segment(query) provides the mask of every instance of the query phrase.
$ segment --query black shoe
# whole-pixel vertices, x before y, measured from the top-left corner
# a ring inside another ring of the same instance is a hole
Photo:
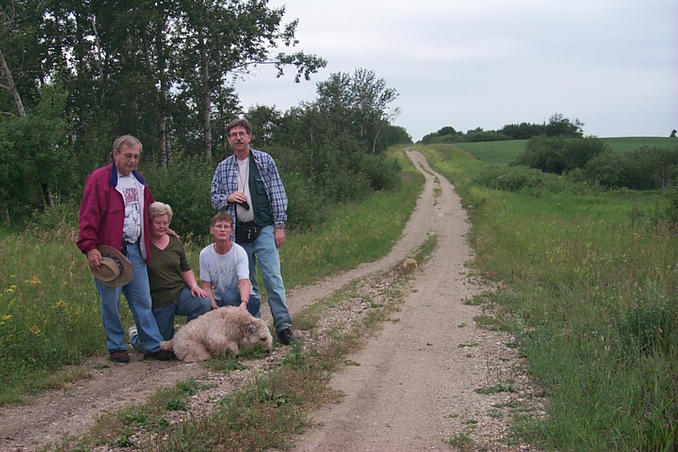
[[[110,351],[109,359],[114,362],[121,363],[128,363],[129,361],[129,356],[127,351],[125,350],[119,350],[111,352]]]
[[[165,350],[159,350],[159,351],[151,353],[145,353],[144,356],[145,358],[148,357],[156,359],[162,361],[166,361],[176,359],[174,352]]]
[[[294,337],[290,329],[291,328],[285,328],[277,333],[278,338],[279,342],[285,345],[289,345],[294,339]]]

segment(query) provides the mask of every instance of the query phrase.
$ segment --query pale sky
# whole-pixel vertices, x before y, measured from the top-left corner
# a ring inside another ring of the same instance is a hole
[[[507,124],[524,122],[541,123],[555,113],[584,122],[584,134],[602,137],[627,136],[668,136],[673,128],[678,129],[678,0],[432,0],[405,1],[363,0],[322,1],[314,0],[270,0],[269,7],[286,6],[285,22],[299,18],[296,49],[326,58],[328,66],[310,79],[295,85],[291,74],[277,80],[271,68],[260,68],[236,84],[243,106],[274,105],[281,111],[316,98],[316,83],[337,72],[353,73],[356,68],[370,69],[400,94],[394,103],[402,112],[392,123],[404,127],[415,141],[445,126],[464,132],[479,127],[488,130],[498,129]]]

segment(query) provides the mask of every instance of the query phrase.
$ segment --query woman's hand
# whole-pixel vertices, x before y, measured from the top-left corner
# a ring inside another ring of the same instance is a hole
[[[194,298],[203,298],[208,296],[208,292],[201,288],[197,285],[197,284],[192,287],[191,288],[191,293]]]

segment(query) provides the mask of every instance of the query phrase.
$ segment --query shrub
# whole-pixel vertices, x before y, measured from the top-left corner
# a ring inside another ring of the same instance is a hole
[[[170,204],[174,213],[171,225],[181,236],[190,235],[204,236],[208,234],[209,221],[214,212],[211,206],[210,195],[211,182],[217,162],[206,162],[201,156],[177,155],[171,165],[166,168],[152,166],[141,170],[156,200]]]
[[[529,139],[525,152],[517,157],[510,165],[524,165],[547,172],[558,174],[577,168],[582,168],[593,158],[609,150],[609,146],[597,138],[593,137],[579,138],[571,138],[539,136]]]

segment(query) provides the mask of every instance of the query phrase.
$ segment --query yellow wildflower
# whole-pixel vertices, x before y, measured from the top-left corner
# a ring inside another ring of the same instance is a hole
[[[12,315],[10,314],[5,314],[7,315],[3,315],[2,318],[3,321],[9,321],[12,317]]]
[[[39,335],[41,331],[39,327],[37,325],[33,325],[30,329],[30,330],[33,334],[37,336]]]
[[[63,300],[59,300],[54,306],[54,308],[59,309],[63,309],[67,307],[67,303]]]
[[[34,277],[29,281],[33,286],[37,286],[42,284],[42,280],[41,282],[37,275],[36,276],[32,276]]]

